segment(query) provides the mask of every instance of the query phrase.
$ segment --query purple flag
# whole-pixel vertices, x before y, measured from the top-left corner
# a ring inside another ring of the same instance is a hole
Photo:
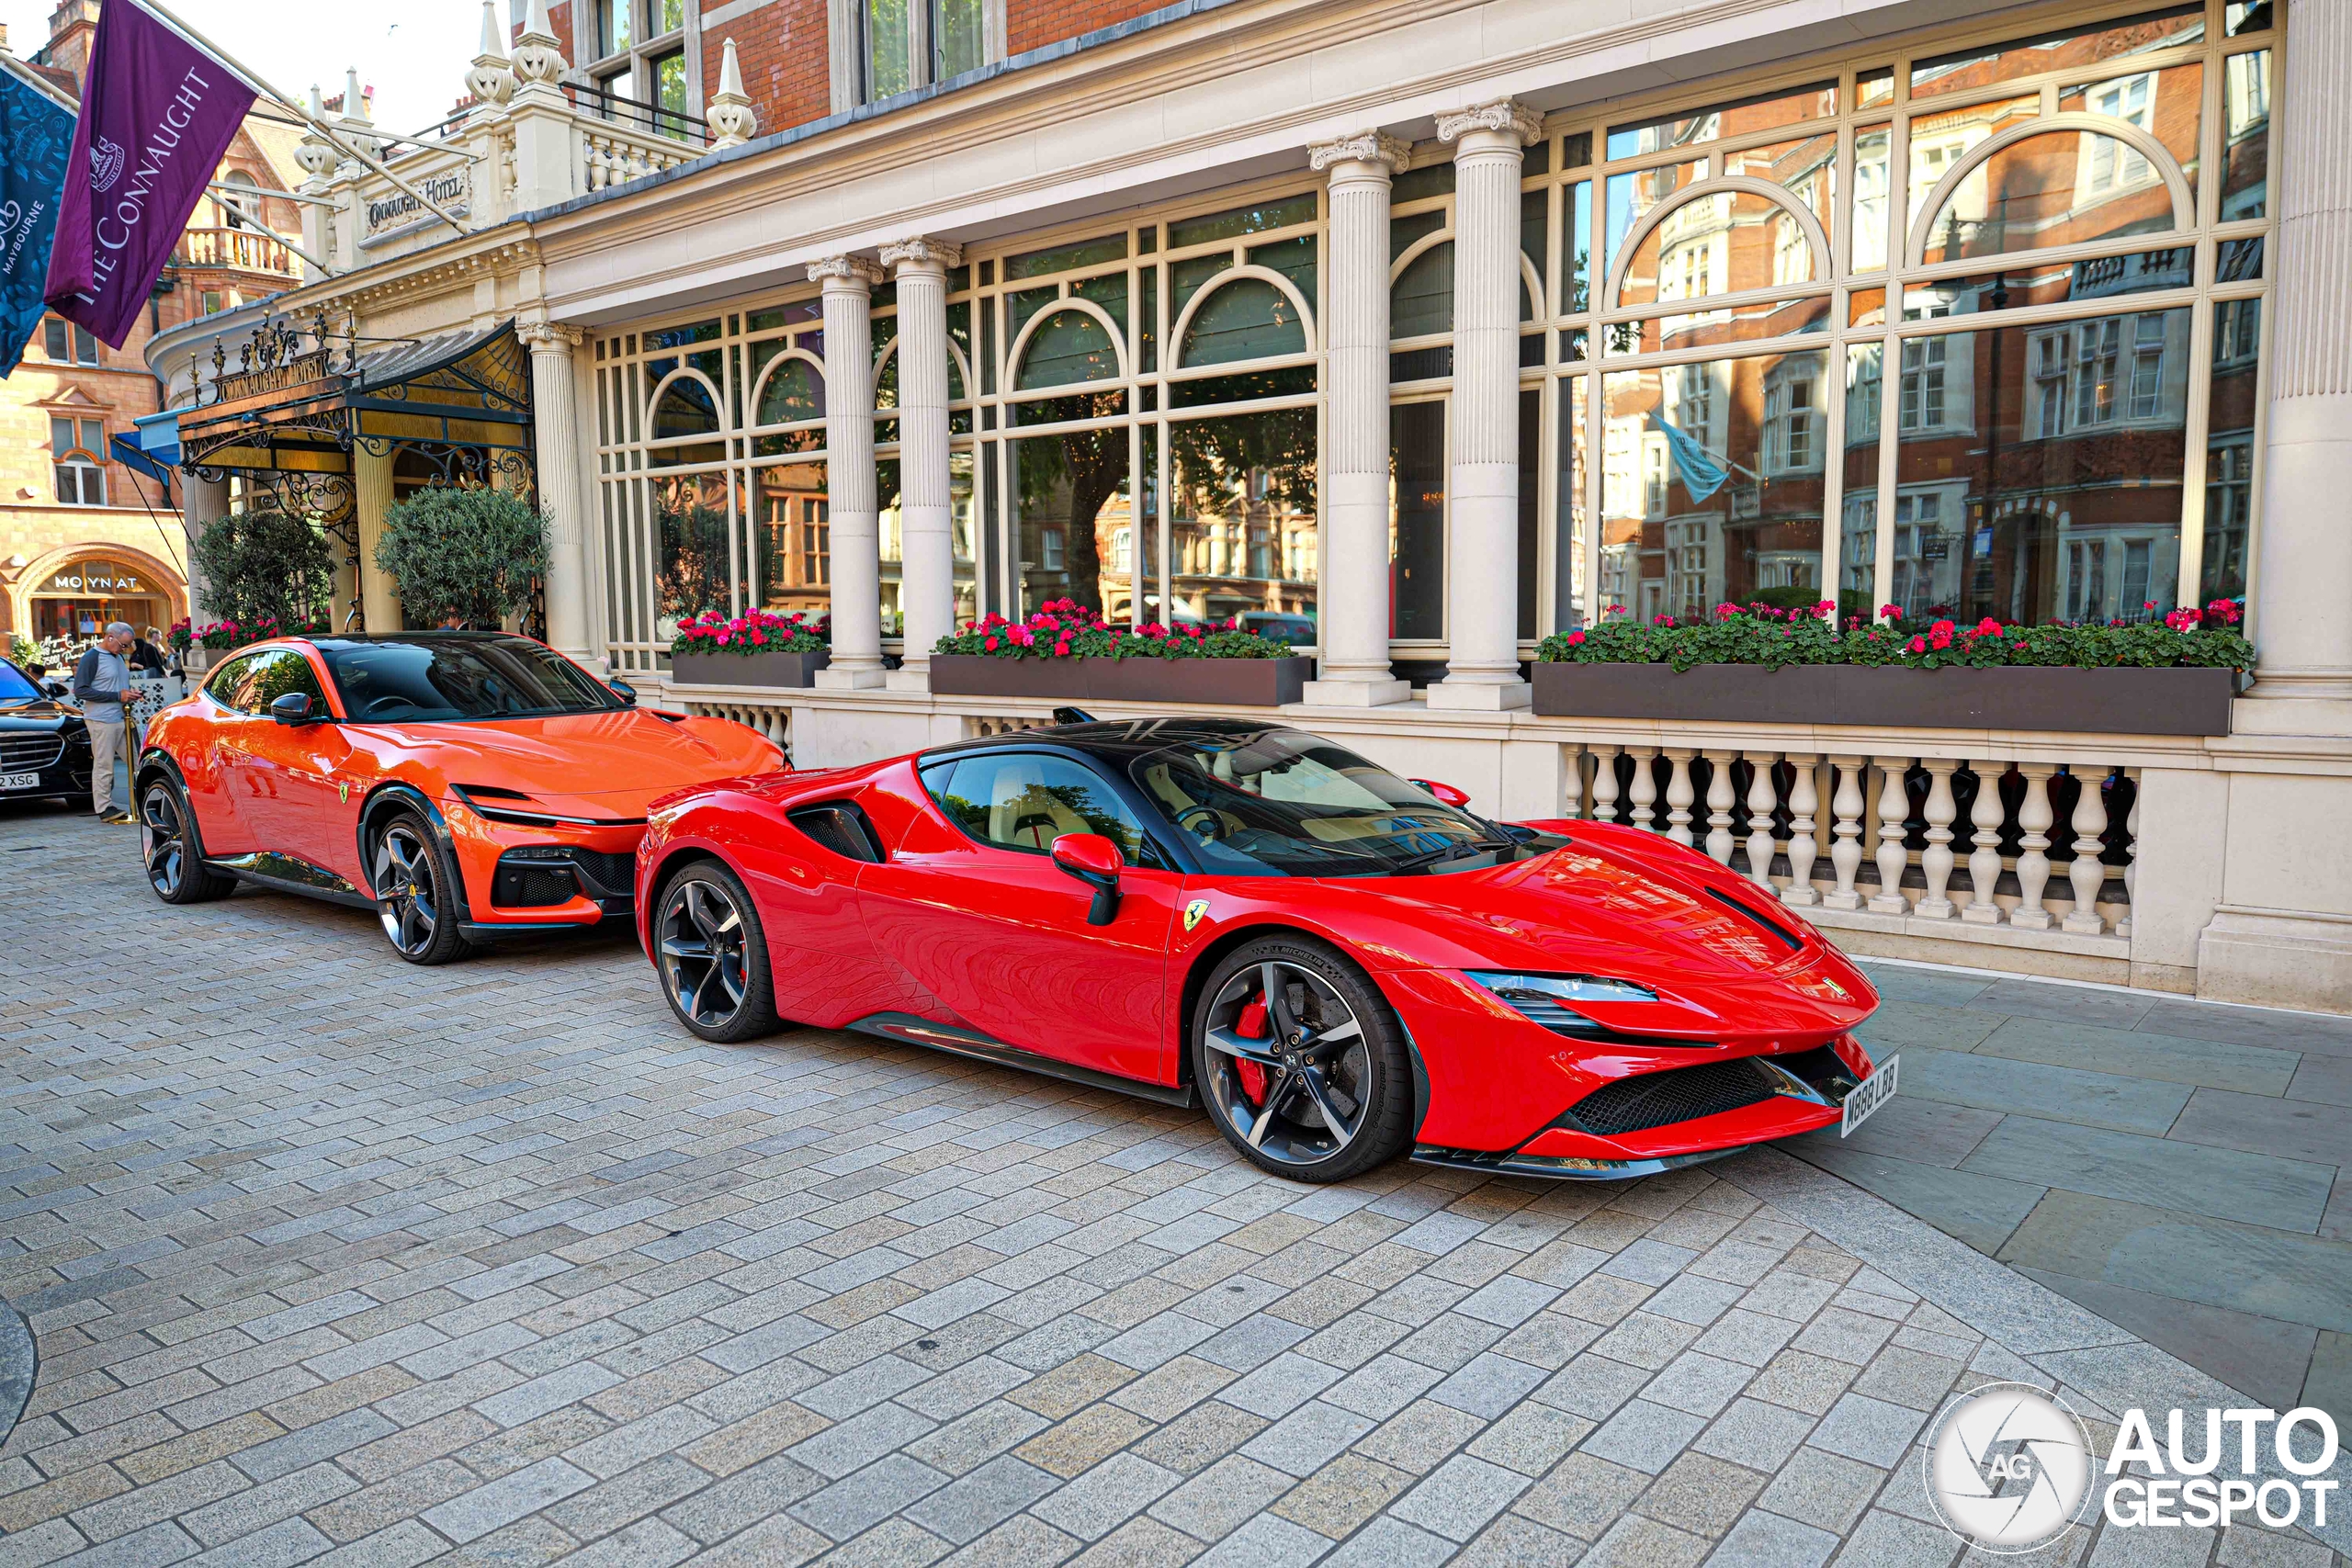
[[[256,95],[240,78],[130,0],[111,0],[102,7],[72,147],[47,278],[46,299],[59,314],[84,325],[113,347],[121,347]]]

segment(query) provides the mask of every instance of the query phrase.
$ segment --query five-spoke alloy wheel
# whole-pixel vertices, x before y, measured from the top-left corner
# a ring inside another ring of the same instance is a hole
[[[681,1021],[699,1037],[731,1043],[772,1032],[778,1025],[763,935],[749,893],[732,873],[714,861],[697,861],[673,876],[661,896],[653,923],[654,954],[668,1001]]]
[[[161,899],[171,904],[188,904],[220,898],[233,890],[234,881],[205,865],[197,829],[183,795],[169,777],[154,777],[141,791],[139,814],[142,855],[150,885]]]
[[[468,948],[459,928],[464,913],[454,874],[431,828],[412,810],[395,811],[376,838],[369,873],[383,928],[395,951],[409,963],[428,965],[445,963],[462,955]]]
[[[1410,1076],[1398,1026],[1374,987],[1353,964],[1317,942],[1270,938],[1250,942],[1226,958],[1209,978],[1194,1024],[1194,1077],[1214,1119],[1239,1151],[1266,1170],[1309,1180],[1339,1180],[1392,1158],[1409,1138]]]

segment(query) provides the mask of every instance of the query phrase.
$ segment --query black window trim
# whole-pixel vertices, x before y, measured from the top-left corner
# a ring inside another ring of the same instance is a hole
[[[842,854],[802,821],[802,818],[829,813],[846,818],[871,852],[858,863],[887,863],[889,857],[880,833],[862,806],[853,798],[838,797],[797,804],[786,809],[786,821],[820,848],[842,859],[858,859]]]

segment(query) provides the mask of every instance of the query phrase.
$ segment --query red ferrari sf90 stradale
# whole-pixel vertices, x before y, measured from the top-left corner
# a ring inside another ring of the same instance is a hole
[[[1312,734],[1251,720],[1187,719],[1061,724],[856,767],[694,786],[654,801],[636,866],[639,933],[677,1016],[704,1039],[737,1042],[795,1022],[852,1029],[1183,1104],[1199,1099],[1235,1147],[1268,1171],[1312,1180],[1340,1180],[1410,1149],[1418,1159],[1512,1173],[1596,1179],[1640,1176],[1831,1124],[1873,1066],[1852,1032],[1878,1003],[1871,983],[1806,922],[1702,854],[1645,831],[1594,821],[1488,822]]]

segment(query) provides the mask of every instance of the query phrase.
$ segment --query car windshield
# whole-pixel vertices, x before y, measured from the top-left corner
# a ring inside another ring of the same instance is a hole
[[[1270,730],[1253,736],[1185,743],[1144,756],[1129,765],[1132,779],[1167,820],[1186,836],[1206,871],[1233,874],[1342,877],[1474,869],[1501,863],[1556,846],[1558,840],[1525,840],[1431,798],[1426,792],[1340,747],[1304,733]]]
[[[11,663],[0,660],[0,702],[7,702],[41,699],[43,694],[28,677]]]
[[[512,718],[613,710],[623,705],[578,666],[540,645],[522,640],[431,639],[380,643],[323,641],[321,645],[349,721],[391,723]]]

